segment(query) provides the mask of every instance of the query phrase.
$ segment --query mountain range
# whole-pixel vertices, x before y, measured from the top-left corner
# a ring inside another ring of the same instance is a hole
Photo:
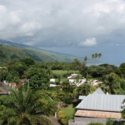
[[[37,61],[41,62],[42,61],[54,61],[56,60],[60,62],[71,62],[76,58],[80,60],[81,61],[83,61],[83,58],[78,57],[70,55],[64,54],[48,51],[41,49],[26,45],[22,44],[15,43],[13,42],[0,39],[0,63],[6,63],[10,61],[18,61],[20,59],[26,58],[30,57]]]

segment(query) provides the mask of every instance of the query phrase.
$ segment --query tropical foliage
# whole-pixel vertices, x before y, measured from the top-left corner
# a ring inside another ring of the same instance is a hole
[[[49,115],[53,114],[55,110],[55,106],[52,101],[48,100],[45,99],[45,95],[41,92],[39,91],[33,90],[29,88],[27,88],[27,89],[23,87],[18,90],[20,91],[11,90],[11,91],[10,95],[0,98],[0,102],[4,107],[0,112],[0,124],[3,125],[51,125],[50,121],[43,116],[44,115]]]
[[[90,123],[86,125],[105,125],[102,123],[94,122],[96,123]]]

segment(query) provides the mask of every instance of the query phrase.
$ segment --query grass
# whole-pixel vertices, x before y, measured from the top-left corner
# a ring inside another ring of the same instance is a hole
[[[79,73],[79,71],[71,70],[67,71],[69,70],[53,70],[51,71],[55,74],[62,75],[66,74]]]
[[[60,108],[59,110],[63,111],[67,118],[70,119],[74,118],[75,111],[75,107],[74,109],[73,104],[69,105],[68,107],[64,108]]]

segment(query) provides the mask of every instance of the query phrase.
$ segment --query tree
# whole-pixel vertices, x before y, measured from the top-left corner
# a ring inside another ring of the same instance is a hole
[[[49,78],[52,78],[53,77],[53,73],[51,67],[49,67],[46,71],[47,75],[48,73]]]
[[[99,58],[102,56],[100,52],[98,55]]]
[[[121,94],[120,91],[121,87],[120,82],[120,78],[114,73],[110,73],[109,75],[105,75],[103,78],[103,84],[100,84],[100,88],[101,87],[103,91],[113,94]]]
[[[84,61],[85,65],[87,61],[87,56],[85,56]]]
[[[88,124],[86,125],[105,125],[102,123],[97,122],[93,122]]]
[[[98,56],[98,54],[96,52],[94,56],[96,59]]]
[[[93,55],[92,53],[91,58],[94,59],[95,57],[94,53]]]
[[[59,111],[58,114],[59,122],[63,124],[63,125],[67,125],[68,124],[68,120],[65,115],[62,111]]]
[[[27,58],[20,60],[20,61],[24,63],[28,66],[36,64],[35,63],[35,61],[31,58]]]
[[[32,88],[39,89],[48,89],[49,85],[49,76],[47,74],[45,69],[34,68],[30,68],[27,73],[27,79],[29,79],[29,84]]]
[[[26,70],[27,68],[27,66],[21,62],[17,62],[11,66],[8,67],[8,71],[11,72],[18,72],[19,77],[23,77],[22,76]]]
[[[53,114],[55,110],[55,106],[51,100],[45,100],[44,94],[39,91],[33,90],[29,89],[31,88],[26,88],[22,87],[17,91],[12,89],[10,95],[4,96],[1,99],[0,97],[0,102],[5,108],[1,111],[0,116],[0,121],[1,125],[42,125],[51,125],[50,121],[41,115],[48,115]]]
[[[78,87],[73,90],[73,94],[75,98],[76,99],[77,99],[79,95],[87,95],[94,91],[94,88],[91,84],[85,83],[84,84]]]
[[[122,74],[122,77],[125,77],[125,63],[122,63],[119,68]]]

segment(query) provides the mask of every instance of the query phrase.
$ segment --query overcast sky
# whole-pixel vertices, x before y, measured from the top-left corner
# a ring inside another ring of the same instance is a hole
[[[101,57],[100,61],[106,63],[106,62],[114,64],[119,64],[125,61],[125,18],[125,0],[0,0],[0,38],[14,42],[42,48],[48,50],[69,54],[82,57],[88,56],[89,57],[94,53],[102,53],[102,57]]]

